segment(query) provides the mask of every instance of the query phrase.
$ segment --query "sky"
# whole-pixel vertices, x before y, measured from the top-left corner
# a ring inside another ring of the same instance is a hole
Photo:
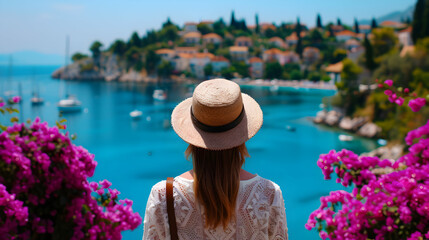
[[[226,22],[230,21],[231,11],[235,11],[236,19],[245,19],[248,25],[254,25],[256,12],[259,16],[259,22],[273,22],[278,23],[295,21],[298,16],[303,24],[304,23],[311,27],[315,24],[317,13],[321,14],[323,23],[335,22],[337,18],[341,18],[342,22],[348,24],[353,23],[354,18],[361,19],[369,19],[387,14],[397,10],[402,11],[414,4],[416,0],[278,0],[216,0],[212,1],[200,0],[72,0],[0,0],[0,54],[7,54],[19,51],[35,51],[46,54],[65,54],[65,36],[70,35],[70,49],[71,53],[78,52],[89,53],[89,47],[94,40],[99,40],[107,47],[116,39],[128,40],[132,32],[136,31],[141,35],[151,29],[158,29],[169,16],[174,23],[181,25],[186,22],[197,22],[203,20],[216,20],[222,17]]]

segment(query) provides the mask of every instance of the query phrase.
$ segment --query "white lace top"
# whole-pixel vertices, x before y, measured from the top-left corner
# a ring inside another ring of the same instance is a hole
[[[179,239],[194,240],[205,239],[216,240],[220,239],[224,240],[231,239],[269,239],[284,240],[288,239],[284,202],[281,191],[278,185],[269,180],[256,176],[249,180],[240,181],[240,186],[237,200],[236,215],[236,220],[230,222],[225,231],[221,225],[215,229],[205,229],[204,225],[205,220],[202,214],[202,206],[198,204],[195,200],[193,189],[193,180],[189,180],[181,177],[176,177],[173,186],[174,205]],[[153,240],[170,239],[166,201],[166,181],[162,181],[153,186],[147,204],[144,222],[144,231],[143,240],[149,239]]]

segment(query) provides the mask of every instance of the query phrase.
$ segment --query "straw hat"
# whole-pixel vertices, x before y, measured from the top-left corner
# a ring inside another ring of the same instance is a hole
[[[195,146],[207,149],[216,150],[220,150],[229,149],[240,145],[253,137],[260,128],[263,121],[263,116],[262,111],[258,103],[248,95],[241,92],[239,85],[231,81],[224,79],[216,79],[203,82],[196,87],[192,97],[185,100],[178,104],[173,111],[171,120],[174,131],[186,142]]]

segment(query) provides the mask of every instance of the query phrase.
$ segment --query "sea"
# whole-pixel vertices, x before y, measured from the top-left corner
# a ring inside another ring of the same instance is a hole
[[[176,176],[192,168],[192,163],[185,159],[184,152],[187,146],[175,133],[171,127],[170,120],[171,112],[178,103],[192,95],[195,84],[155,84],[90,81],[68,81],[51,79],[50,74],[60,66],[0,66],[0,95],[9,94],[22,96],[22,102],[19,106],[20,112],[17,116],[22,120],[39,118],[54,127],[56,121],[66,118],[66,131],[77,136],[73,144],[82,146],[95,155],[95,159],[98,163],[92,181],[107,179],[121,192],[120,197],[133,200],[133,210],[144,216],[147,199],[152,186],[156,183],[169,177]],[[345,189],[334,180],[326,181],[316,163],[320,154],[328,153],[331,149],[340,150],[345,148],[360,153],[367,152],[379,147],[375,141],[354,136],[354,141],[345,142],[339,141],[339,134],[346,134],[340,130],[313,124],[311,120],[321,108],[322,99],[334,95],[336,91],[286,87],[274,88],[258,86],[243,86],[242,91],[253,97],[261,106],[264,116],[262,129],[246,143],[251,157],[247,159],[244,168],[248,171],[272,180],[280,186],[284,197],[290,239],[318,239],[317,230],[308,231],[304,227],[310,213],[319,207],[321,196],[328,195],[330,191]],[[81,112],[60,115],[56,104],[67,94],[75,95],[82,103],[83,108]],[[142,239],[143,223],[136,230],[123,232],[123,240]],[[154,100],[152,96],[154,89],[161,88],[166,89],[167,97],[165,101]],[[40,106],[32,106],[30,100],[35,91],[46,101]],[[140,119],[132,119],[128,113],[137,109],[143,113]],[[9,122],[10,116],[0,116],[1,124]]]

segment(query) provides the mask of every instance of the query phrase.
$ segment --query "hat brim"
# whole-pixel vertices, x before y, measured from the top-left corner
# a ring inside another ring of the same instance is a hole
[[[244,108],[244,116],[241,122],[234,128],[224,132],[218,133],[210,133],[197,128],[193,123],[191,117],[190,109],[192,105],[192,97],[183,101],[176,106],[172,113],[171,121],[173,129],[178,135],[181,138],[186,142],[195,146],[212,150],[221,150],[228,149],[239,146],[254,136],[262,126],[263,120],[263,116],[262,111],[258,103],[253,98],[246,94],[242,93],[242,97]]]

